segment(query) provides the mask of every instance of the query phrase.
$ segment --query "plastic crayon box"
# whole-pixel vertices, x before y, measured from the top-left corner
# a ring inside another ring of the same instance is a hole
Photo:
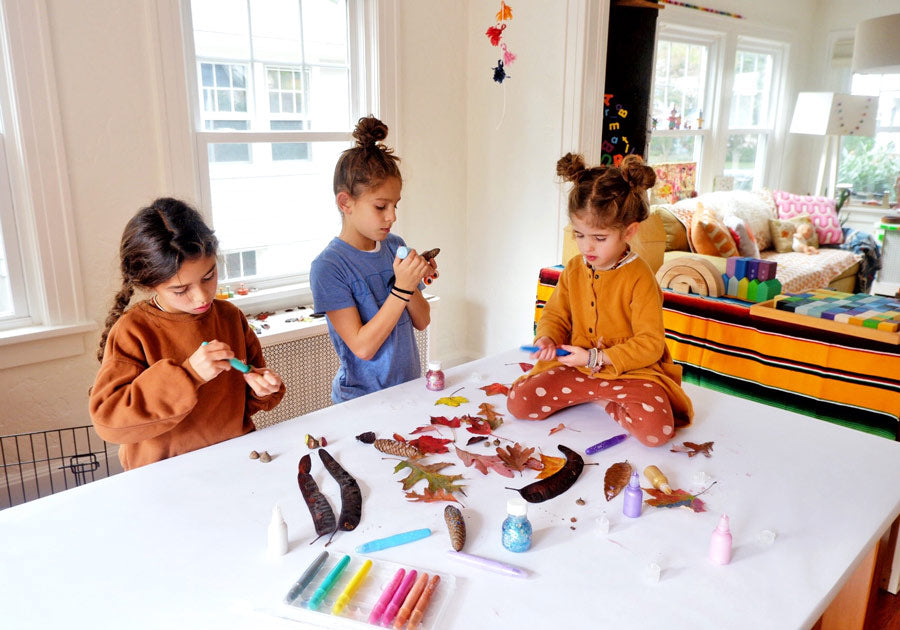
[[[782,285],[775,277],[778,264],[774,261],[744,257],[729,257],[726,262],[726,272],[723,276],[726,296],[752,302],[762,302],[772,299],[782,291]]]
[[[386,561],[361,555],[347,554],[337,550],[331,550],[328,558],[308,585],[291,604],[283,604],[280,611],[285,618],[319,624],[324,622],[322,615],[330,617],[335,621],[339,618],[341,627],[358,627],[365,628],[382,627],[368,623],[370,614],[382,593],[399,569],[404,568],[407,573],[412,570],[440,576],[440,580],[432,596],[420,626],[421,630],[433,630],[440,627],[440,621],[454,593],[456,579],[453,575]],[[350,555],[351,561],[315,611],[308,609],[307,604],[320,584],[344,555]],[[332,607],[349,582],[368,558],[374,562],[363,582],[339,615],[332,615]],[[298,576],[306,568],[298,565]],[[309,561],[315,559],[315,554],[310,554]],[[286,594],[291,586],[287,585]]]
[[[819,289],[805,293],[780,295],[775,298],[775,308],[779,310],[880,330],[891,332],[900,332],[900,299],[864,294],[851,294],[825,289]]]

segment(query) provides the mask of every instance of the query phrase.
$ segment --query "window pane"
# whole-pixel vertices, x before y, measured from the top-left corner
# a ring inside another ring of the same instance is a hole
[[[201,83],[203,87],[214,87],[213,70],[212,64],[208,63],[202,63],[201,66]]]
[[[706,72],[709,50],[707,46],[664,40],[660,39],[657,46],[656,65],[653,83],[652,117],[656,119],[658,128],[680,128],[683,121],[696,128],[696,121],[702,114],[707,82]],[[669,119],[679,118],[681,122],[676,124]]]
[[[738,50],[736,56],[732,100],[729,124],[730,128],[752,128],[769,126],[769,106],[772,86],[773,56],[769,54]]]
[[[0,226],[0,318],[5,318],[14,315],[14,309],[9,269],[4,244],[2,230],[2,226]]]
[[[693,135],[687,135],[680,137],[652,137],[648,154],[648,163],[652,165],[667,163],[699,162],[702,145],[702,137]]]
[[[305,160],[309,159],[309,155],[310,147],[309,143],[272,143],[272,157],[273,161],[289,160]],[[271,130],[300,130],[304,129],[304,125],[303,121],[297,120],[280,120],[276,121],[271,121]]]
[[[891,204],[898,203],[897,186],[900,181],[900,132],[882,132],[876,134],[875,138],[856,136],[842,136],[840,159],[838,173],[838,184],[845,184],[851,186],[851,193],[857,201],[881,203],[886,192]]]
[[[253,32],[253,47],[256,58],[273,62],[302,64],[302,57],[300,33],[300,0],[250,0],[250,7]],[[307,4],[311,0],[303,0],[301,4]]]
[[[728,140],[726,148],[724,175],[734,176],[734,190],[751,190],[762,185],[756,181],[758,173],[761,173],[761,167],[764,157],[764,136],[760,134],[733,134],[728,136]]]
[[[236,59],[248,59],[250,55],[249,36],[249,16],[245,0],[191,0],[191,9],[196,57]]]
[[[274,172],[264,164],[249,164],[245,166],[210,164],[213,222],[223,256],[235,252],[256,251],[256,273],[261,276],[272,276],[307,273],[312,260],[340,230],[340,216],[334,204],[332,189],[333,168],[340,153],[348,147],[349,143],[311,143],[309,161],[297,162],[297,169]],[[260,143],[255,151],[271,151],[271,144]]]
[[[208,152],[210,162],[250,162],[250,148],[249,144],[239,143],[222,143],[210,145]],[[229,120],[207,120],[205,123],[205,129],[220,131],[225,130],[245,130],[249,129],[249,121]]]
[[[305,0],[302,5],[303,39],[305,62],[309,64],[331,64],[344,65],[348,64],[347,23],[347,6],[345,0]]]
[[[215,64],[215,81],[217,87],[231,87],[231,83],[229,70],[229,66],[222,64]]]
[[[216,103],[217,110],[221,112],[228,112],[232,111],[232,105],[231,92],[228,90],[217,90],[216,94],[217,98]]]
[[[308,117],[311,122],[311,128],[317,130],[333,130],[348,129],[350,125],[349,71],[345,68],[333,68],[315,67],[310,70],[308,101]]]
[[[238,65],[231,65],[232,77],[232,81],[233,87],[238,88],[246,88],[246,82],[245,71],[244,66]]]

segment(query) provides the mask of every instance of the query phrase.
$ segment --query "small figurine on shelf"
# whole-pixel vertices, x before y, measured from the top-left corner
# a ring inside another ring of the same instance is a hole
[[[236,292],[239,295],[243,295],[241,296],[248,295],[250,290],[246,287],[245,283],[241,282]]]
[[[655,131],[656,130],[657,130],[658,123],[658,119],[655,117],[651,117],[651,130]],[[898,181],[900,181],[900,178],[898,178]]]
[[[809,254],[817,254],[819,249],[809,244],[814,234],[814,227],[809,223],[799,223],[793,235],[792,247],[793,251]]]
[[[698,114],[697,121],[697,125],[696,127],[698,130],[703,128],[703,121],[704,123],[703,113],[701,109]]]
[[[676,129],[680,129],[681,123],[681,116],[677,113],[677,108],[673,105],[670,115],[667,120],[669,124],[668,127],[671,130]]]

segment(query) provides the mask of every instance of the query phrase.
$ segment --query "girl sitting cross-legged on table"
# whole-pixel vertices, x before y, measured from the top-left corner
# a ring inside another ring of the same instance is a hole
[[[649,266],[627,244],[649,212],[645,191],[655,183],[655,172],[637,156],[627,156],[619,166],[586,168],[582,156],[567,154],[557,162],[557,173],[574,185],[569,195],[568,212],[580,255],[567,263],[537,325],[535,345],[540,349],[531,356],[539,362],[513,384],[508,395],[508,409],[516,418],[542,420],[563,408],[591,401],[604,402],[606,412],[637,439],[647,446],[660,446],[673,437],[675,426],[689,423],[693,415],[692,403],[681,387],[681,368],[673,363],[665,343],[661,291]],[[570,351],[568,355],[556,357],[556,348]]]

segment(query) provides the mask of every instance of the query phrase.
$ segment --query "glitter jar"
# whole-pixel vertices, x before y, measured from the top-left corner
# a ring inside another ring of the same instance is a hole
[[[532,526],[527,517],[527,504],[522,498],[512,498],[507,503],[507,516],[502,525],[502,543],[505,548],[513,552],[524,552],[530,548],[532,537]]]
[[[436,361],[428,362],[428,368],[426,374],[426,389],[433,391],[440,391],[444,389],[445,383],[445,376],[441,369],[441,363]]]

